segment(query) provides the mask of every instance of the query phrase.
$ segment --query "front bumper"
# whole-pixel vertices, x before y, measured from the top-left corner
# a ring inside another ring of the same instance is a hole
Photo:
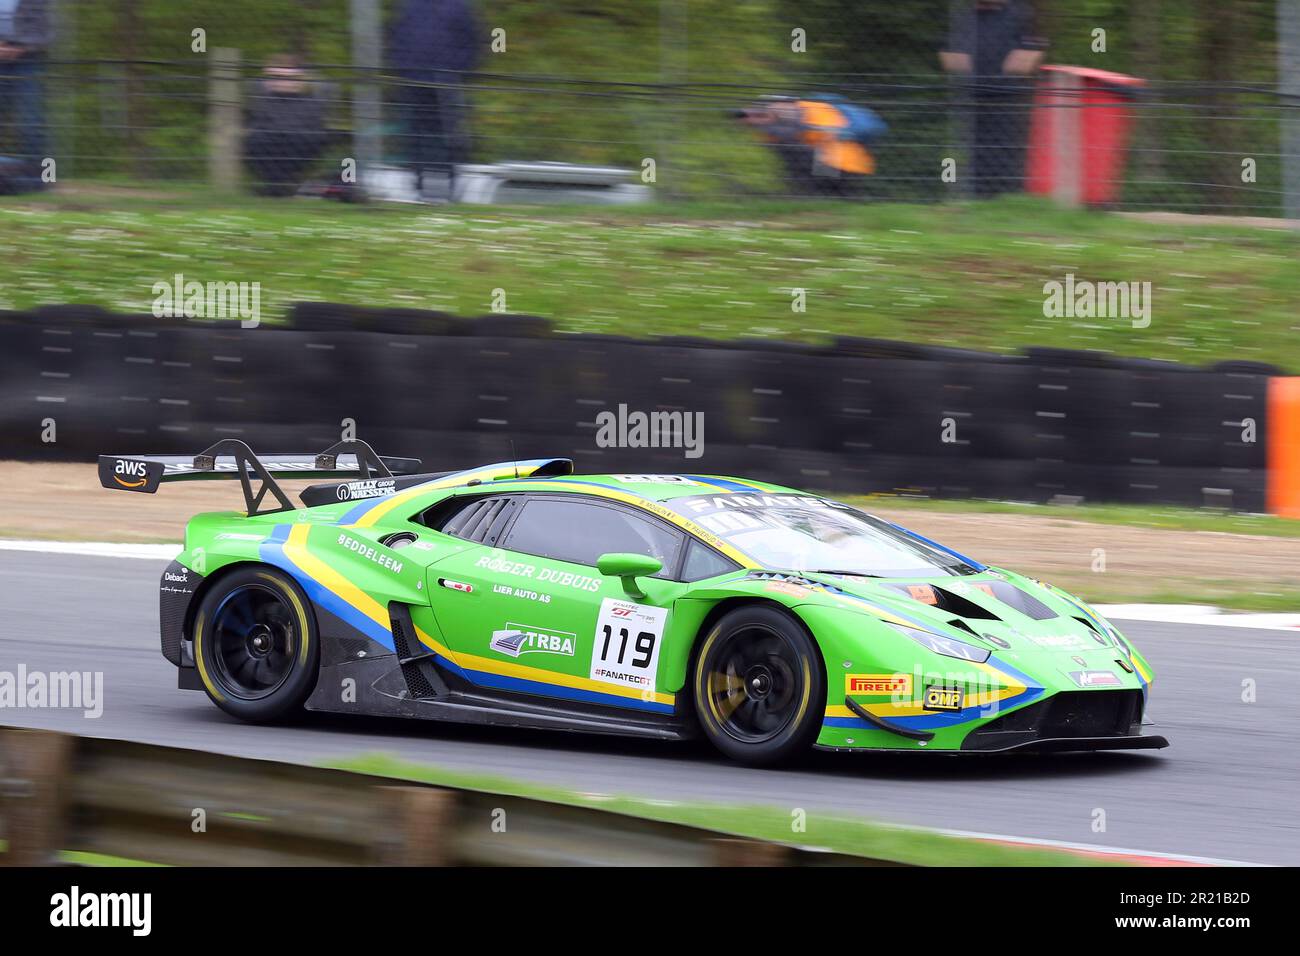
[[[1143,696],[1141,690],[1122,690],[1063,691],[991,720],[973,729],[964,739],[961,746],[962,751],[1000,752],[1010,750],[1056,750],[1140,749],[1168,746],[1163,737],[1145,737],[1141,730]],[[1135,743],[1145,740],[1159,743]]]

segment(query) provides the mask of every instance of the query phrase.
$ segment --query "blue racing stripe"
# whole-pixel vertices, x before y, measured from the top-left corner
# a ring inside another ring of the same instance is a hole
[[[285,554],[283,548],[291,525],[277,525],[271,536],[259,547],[262,560],[279,568],[292,576],[303,589],[314,604],[330,612],[344,622],[390,650],[395,650],[394,642],[390,631],[311,577]]]
[[[893,522],[886,522],[893,527],[903,533],[950,555],[969,565],[979,571],[987,570],[987,566],[975,560],[941,544]]]
[[[439,664],[466,680],[480,686],[535,695],[560,698],[666,714],[671,714],[675,711],[671,705],[591,691],[464,668],[434,651]],[[432,650],[427,644],[421,644],[427,649]]]

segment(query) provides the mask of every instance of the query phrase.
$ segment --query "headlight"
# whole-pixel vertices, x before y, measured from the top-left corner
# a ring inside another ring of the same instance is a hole
[[[891,623],[890,626],[914,641],[936,653],[945,656],[983,664],[991,655],[991,651],[954,639],[919,629]]]
[[[1126,657],[1132,657],[1132,649],[1121,635],[1118,630],[1111,625],[1108,621],[1101,619],[1109,635],[1116,646],[1123,652]]]

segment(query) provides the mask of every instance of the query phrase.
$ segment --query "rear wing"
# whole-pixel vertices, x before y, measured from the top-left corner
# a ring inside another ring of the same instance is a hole
[[[190,480],[240,479],[249,515],[291,510],[296,507],[276,482],[274,477],[360,479],[387,479],[395,476],[416,474],[421,464],[419,459],[379,457],[366,442],[359,440],[340,441],[319,454],[289,454],[258,457],[244,441],[227,438],[195,456],[100,455],[98,465],[99,480],[104,488],[153,494],[162,482]],[[276,500],[278,507],[261,508],[268,493]],[[262,483],[254,490],[253,481]]]

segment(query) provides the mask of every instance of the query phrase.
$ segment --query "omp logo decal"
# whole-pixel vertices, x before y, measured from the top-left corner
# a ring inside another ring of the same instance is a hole
[[[114,469],[114,480],[121,486],[125,488],[138,488],[147,485],[148,462],[119,459],[116,463]],[[123,476],[138,480],[126,481]]]
[[[964,703],[964,692],[960,689],[952,689],[932,687],[926,690],[925,697],[925,707],[930,710],[953,711],[959,711],[963,709]]]
[[[845,679],[845,695],[873,694],[910,695],[912,691],[912,676],[908,674],[846,674]]]
[[[984,709],[993,706],[1001,710],[1019,707],[1037,700],[1045,693],[1044,688],[1028,675],[1006,662],[992,656],[987,663],[971,663],[967,666],[988,675],[982,686],[996,688],[987,692],[965,695],[963,710],[957,714],[957,719],[976,719]],[[904,702],[897,699],[864,703],[864,707],[873,714],[884,717],[911,729],[929,729],[951,726],[955,717],[951,713],[939,714],[926,711],[923,699],[915,699],[907,692]],[[844,705],[828,705],[825,709],[823,725],[827,727],[863,729],[870,726]]]

